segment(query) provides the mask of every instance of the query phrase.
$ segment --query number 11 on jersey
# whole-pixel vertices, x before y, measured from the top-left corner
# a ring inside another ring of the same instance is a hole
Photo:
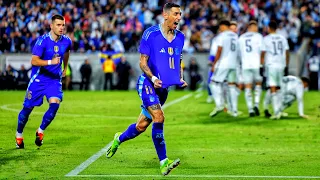
[[[174,57],[169,57],[169,65],[170,69],[175,69],[174,62]]]

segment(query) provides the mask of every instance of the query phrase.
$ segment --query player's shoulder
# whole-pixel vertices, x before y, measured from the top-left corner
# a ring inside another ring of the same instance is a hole
[[[49,39],[50,39],[50,35],[51,34],[47,33],[45,34],[44,34],[38,37],[36,43],[36,45],[42,45],[42,43]]]
[[[62,35],[61,38],[65,41],[67,41],[71,43],[72,42],[70,38],[71,37],[69,37],[66,35]]]
[[[157,25],[154,25],[150,27],[145,30],[142,36],[142,39],[147,40],[151,37],[149,36],[151,36],[157,33],[161,33],[160,27],[157,23]]]
[[[185,38],[185,36],[183,32],[177,29],[176,31],[175,29],[176,35],[176,37],[181,38]]]

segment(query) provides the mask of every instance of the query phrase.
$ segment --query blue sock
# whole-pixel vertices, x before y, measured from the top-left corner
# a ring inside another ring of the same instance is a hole
[[[208,95],[211,96],[212,96],[212,93],[209,87],[209,84],[207,87]]]
[[[33,109],[32,107],[31,109],[29,108],[23,107],[23,108],[19,114],[18,118],[18,122],[17,131],[18,133],[22,133],[25,126],[28,120],[29,116]]]
[[[157,122],[153,123],[152,132],[152,137],[156,151],[158,155],[158,157],[160,161],[167,158],[166,151],[166,146],[164,138],[163,129],[163,123],[155,123]]]
[[[136,123],[133,124],[131,124],[126,131],[122,133],[119,137],[119,140],[121,143],[126,141],[130,139],[132,139],[136,137],[140,134],[142,133],[140,132],[136,129]]]
[[[40,126],[41,129],[44,130],[47,128],[54,118],[59,108],[59,104],[57,103],[51,103],[49,106],[49,108],[45,114],[44,114],[42,122]]]

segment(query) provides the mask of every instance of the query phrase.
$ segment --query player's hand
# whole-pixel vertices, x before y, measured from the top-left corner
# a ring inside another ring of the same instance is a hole
[[[212,73],[213,72],[215,71],[214,64],[211,69]]]
[[[51,61],[51,64],[54,65],[61,63],[60,62],[60,58],[62,57],[56,56],[58,57],[54,57]]]
[[[260,76],[263,76],[263,67],[260,67]]]
[[[183,87],[183,88],[188,86],[187,82],[186,82],[182,79],[180,79],[180,82],[183,83],[181,87]]]
[[[66,75],[66,70],[63,70],[62,75],[62,77],[65,77]]]
[[[162,86],[162,81],[160,79],[156,79],[154,82],[154,88],[161,88]]]
[[[309,116],[307,115],[301,115],[299,116],[305,119],[309,119]]]

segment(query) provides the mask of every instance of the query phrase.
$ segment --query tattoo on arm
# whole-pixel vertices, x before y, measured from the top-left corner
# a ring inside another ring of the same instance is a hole
[[[140,59],[140,67],[143,72],[150,78],[152,78],[153,75],[149,67],[148,67],[147,63],[149,56],[145,55],[146,54],[141,54]]]
[[[153,110],[157,110],[161,109],[161,108],[160,104],[156,104],[149,107]]]

